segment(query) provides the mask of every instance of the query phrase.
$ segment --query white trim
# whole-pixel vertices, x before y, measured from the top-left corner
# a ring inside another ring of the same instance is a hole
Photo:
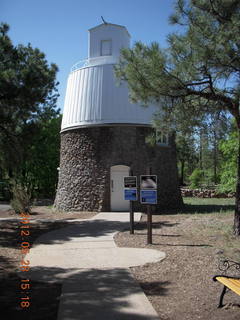
[[[144,124],[134,123],[126,123],[125,119],[124,122],[115,123],[109,122],[109,124],[106,120],[106,122],[93,123],[95,124],[89,123],[87,122],[70,125],[62,129],[61,132],[65,132],[65,131],[77,129],[81,128],[92,127],[121,127],[147,127],[148,129],[152,125],[143,123]]]
[[[128,31],[126,27],[121,25],[109,23],[103,23],[101,24],[100,24],[96,26],[89,29],[88,30],[89,32],[103,26],[112,26],[121,28],[125,30],[129,37],[131,37],[131,36]]]

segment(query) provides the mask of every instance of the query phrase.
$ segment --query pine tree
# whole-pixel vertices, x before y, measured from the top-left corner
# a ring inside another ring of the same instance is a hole
[[[7,172],[10,177],[23,183],[27,181],[26,177],[29,176],[29,172],[26,171],[27,167],[26,163],[28,158],[28,164],[32,156],[31,148],[40,132],[40,123],[43,124],[53,118],[58,118],[59,111],[55,108],[58,95],[57,90],[56,74],[58,69],[55,64],[48,65],[45,55],[38,49],[33,47],[29,44],[26,46],[20,45],[14,46],[8,35],[9,25],[1,23],[0,26],[0,151],[0,165],[1,171]]]
[[[136,43],[132,49],[123,49],[120,63],[115,70],[118,78],[127,81],[132,100],[146,104],[153,102],[162,106],[159,115],[162,121],[176,127],[181,126],[193,126],[199,119],[207,121],[209,115],[216,113],[229,112],[235,120],[239,133],[238,142],[240,138],[240,113],[239,109],[240,85],[239,79],[240,65],[240,0],[177,0],[175,14],[170,17],[171,23],[176,24],[182,27],[182,32],[168,35],[169,48],[162,50],[156,42],[148,46],[140,42]],[[235,215],[234,222],[234,233],[240,236],[240,144],[239,142]]]

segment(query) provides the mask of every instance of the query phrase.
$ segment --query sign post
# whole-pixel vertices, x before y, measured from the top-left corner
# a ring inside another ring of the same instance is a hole
[[[141,178],[140,185],[141,189],[140,193],[141,201],[142,204],[147,204],[147,244],[152,244],[152,218],[151,205],[156,204],[157,202],[157,176],[155,175],[151,175],[151,169],[149,166],[148,171],[148,175],[142,175]]]
[[[133,205],[133,201],[130,201],[130,234],[134,234],[134,216]]]
[[[152,216],[151,207],[149,204],[147,207],[147,244],[152,244]]]
[[[125,177],[124,178],[124,199],[126,200],[130,200],[130,234],[134,234],[134,218],[133,201],[137,201],[137,178],[138,177],[132,176],[132,171],[130,172],[131,176]]]

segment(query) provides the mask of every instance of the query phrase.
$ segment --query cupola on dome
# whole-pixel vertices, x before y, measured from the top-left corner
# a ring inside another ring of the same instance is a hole
[[[114,74],[113,66],[119,61],[120,52],[122,48],[128,48],[130,43],[130,36],[127,30],[124,26],[106,23],[104,23],[88,30],[89,32],[88,58],[74,65],[69,76],[67,86],[62,123],[62,131],[83,127],[93,126],[130,125],[139,126],[143,125],[145,126],[150,124],[155,107],[144,108],[137,104],[134,104],[129,101],[127,83],[118,84]]]

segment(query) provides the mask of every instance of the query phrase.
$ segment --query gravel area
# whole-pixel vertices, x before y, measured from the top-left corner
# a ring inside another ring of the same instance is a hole
[[[217,309],[217,305],[222,286],[212,281],[212,277],[219,272],[217,266],[220,257],[225,255],[240,262],[240,240],[232,236],[230,231],[233,220],[232,215],[226,214],[220,215],[209,214],[191,215],[176,214],[172,215],[153,215],[153,245],[147,245],[146,215],[136,226],[135,234],[130,236],[129,231],[120,232],[114,237],[118,246],[125,247],[154,248],[165,252],[168,256],[162,262],[150,264],[130,269],[158,313],[161,320],[193,320],[197,319],[208,320],[240,320],[240,301],[239,296],[231,292],[227,293],[224,300],[226,305],[223,309]],[[9,319],[56,320],[59,300],[61,292],[61,284],[48,284],[41,282],[31,281],[31,306],[25,309],[20,307],[21,295],[21,280],[17,277],[16,272],[19,267],[22,256],[19,249],[21,239],[19,233],[21,223],[17,220],[1,220],[0,228],[0,303]],[[67,222],[66,219],[93,217],[97,213],[54,213],[50,207],[33,207],[31,218],[31,236],[29,240],[30,244],[43,233],[64,227],[75,222]],[[0,211],[0,218],[17,218],[13,211]]]
[[[229,254],[233,258],[240,260],[240,240],[230,236],[224,227],[222,231],[218,223],[227,224],[231,224],[233,220],[233,216],[223,216],[220,220],[210,215],[157,215],[153,216],[153,245],[146,245],[147,238],[146,217],[144,214],[140,223],[136,225],[135,235],[130,235],[128,231],[118,233],[115,237],[115,241],[119,247],[125,247],[152,248],[163,251],[168,255],[162,262],[131,268],[131,270],[135,278],[139,283],[162,320],[191,320],[199,319],[206,320],[240,320],[240,297],[232,292],[226,293],[224,302],[227,303],[223,309],[217,309],[218,300],[222,289],[221,285],[212,281],[212,277],[219,272],[217,267],[220,256]],[[225,245],[227,240],[229,246]]]
[[[75,211],[71,212],[59,212],[55,210],[50,206],[49,207],[45,206],[36,206],[31,209],[31,213],[30,214],[33,221],[38,219],[42,220],[46,219],[47,220],[55,220],[76,219],[88,219],[92,217],[98,213],[94,212],[81,212]],[[0,210],[0,218],[3,218],[20,219],[20,216],[15,213],[14,210],[1,210],[1,207]]]
[[[3,308],[5,317],[10,319],[27,320],[56,320],[57,316],[59,300],[61,293],[61,284],[52,284],[35,281],[30,280],[29,296],[31,302],[30,306],[25,308],[21,307],[21,301],[28,301],[20,299],[25,295],[21,289],[21,279],[17,276],[16,271],[19,270],[20,264],[23,257],[20,250],[22,239],[20,235],[21,227],[20,220],[20,216],[15,214],[12,210],[0,210],[0,218],[10,218],[10,220],[0,220],[0,304]],[[30,216],[30,234],[27,240],[32,245],[36,239],[44,233],[65,227],[73,223],[65,221],[78,218],[85,219],[93,217],[96,213],[82,212],[59,213],[55,212],[49,207],[34,207]],[[26,279],[28,278],[26,271]]]

